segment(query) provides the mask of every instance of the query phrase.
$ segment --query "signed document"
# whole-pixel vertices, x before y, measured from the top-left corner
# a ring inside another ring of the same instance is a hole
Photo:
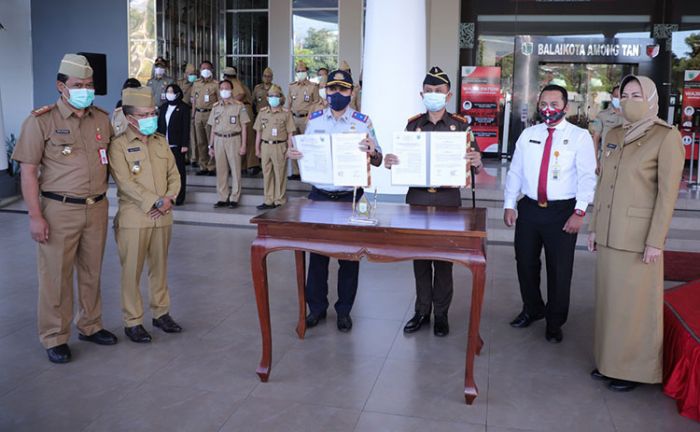
[[[466,144],[466,132],[432,132],[430,135],[430,162],[429,166],[430,178],[429,186],[444,186],[463,187],[468,185],[469,168],[465,159],[467,149]]]
[[[360,142],[367,137],[365,133],[341,133],[332,135],[332,182],[334,186],[366,187],[370,185],[369,168],[369,156],[359,148]]]
[[[308,135],[295,135],[293,138],[295,147],[303,154],[302,158],[298,160],[302,181],[313,184],[333,184],[333,164],[331,142],[331,136],[328,134],[310,134]]]
[[[392,153],[398,157],[400,164],[392,166],[391,173],[391,179],[392,185],[401,186],[414,186],[419,185],[423,186],[427,185],[428,174],[427,169],[428,169],[427,158],[428,134],[419,132],[395,132],[393,138],[393,146]]]

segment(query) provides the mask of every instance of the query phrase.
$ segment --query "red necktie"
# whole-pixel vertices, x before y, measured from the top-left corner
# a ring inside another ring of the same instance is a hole
[[[552,144],[553,139],[553,135],[555,128],[548,128],[548,136],[546,140],[539,173],[539,177],[537,193],[537,198],[538,204],[542,207],[546,207],[548,199],[547,196],[547,187],[548,169]]]

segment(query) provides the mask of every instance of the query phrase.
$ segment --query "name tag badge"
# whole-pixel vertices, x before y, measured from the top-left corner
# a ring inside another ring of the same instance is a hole
[[[305,102],[309,102],[310,100],[310,96],[309,98],[308,94],[305,94],[304,96],[304,100]]]
[[[278,133],[277,128],[272,128],[271,131],[271,136],[276,137],[278,136]]]
[[[108,161],[107,150],[106,148],[99,148],[99,153],[100,161],[102,165],[108,165]]]
[[[607,150],[606,151],[606,158],[610,156],[613,151],[616,150],[617,146],[616,144],[608,143],[606,146]]]
[[[207,103],[210,101],[210,98],[208,94],[205,94],[204,97],[204,102]]]
[[[236,116],[230,116],[230,124],[236,124],[237,120]]]
[[[166,99],[166,95],[165,93],[161,93],[161,100],[165,101],[164,100]]]

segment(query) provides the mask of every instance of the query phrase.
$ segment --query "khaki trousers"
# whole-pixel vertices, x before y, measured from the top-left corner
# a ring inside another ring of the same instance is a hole
[[[286,185],[287,181],[286,170],[286,160],[285,156],[287,149],[287,143],[270,144],[263,142],[261,144],[261,158],[264,181],[264,203],[268,205],[282,205],[286,203]]]
[[[70,204],[43,198],[41,202],[42,212],[49,226],[49,241],[45,244],[38,244],[37,262],[39,287],[38,310],[38,328],[40,341],[45,348],[51,348],[68,342],[70,335],[70,325],[73,318],[73,291],[74,269],[77,269],[78,291],[78,313],[76,317],[76,326],[81,333],[89,336],[102,329],[101,312],[100,279],[108,222],[108,204],[106,198],[93,205]]]
[[[206,171],[214,171],[214,163],[209,156],[208,149],[210,132],[212,127],[207,124],[211,112],[196,112],[194,117],[195,137],[198,156],[199,169]]]
[[[218,201],[229,201],[238,202],[241,194],[241,158],[240,154],[241,140],[241,135],[227,138],[214,136],[214,143],[215,159],[217,175],[217,185]],[[231,178],[231,185],[229,188],[229,178]]]
[[[153,318],[158,318],[169,312],[170,300],[167,284],[167,258],[172,226],[148,228],[124,228],[116,226],[114,231],[122,267],[121,276],[121,292],[123,319],[126,327],[130,327],[143,324],[144,313],[140,285],[141,276],[145,262],[148,261],[149,301]]]

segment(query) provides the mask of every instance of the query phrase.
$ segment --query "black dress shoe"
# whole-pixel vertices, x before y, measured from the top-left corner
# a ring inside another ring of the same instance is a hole
[[[590,374],[593,379],[603,381],[607,381],[611,380],[611,378],[604,375],[597,369],[594,369]]]
[[[430,316],[421,314],[416,312],[412,318],[407,322],[403,329],[403,333],[412,333],[416,332],[421,329],[423,324],[429,324],[430,320]]]
[[[310,313],[308,314],[305,320],[306,326],[307,328],[311,328],[317,326],[322,319],[323,321],[326,317],[326,313],[324,311],[323,313],[316,315],[318,314]]]
[[[514,320],[510,322],[510,326],[516,328],[523,328],[527,327],[535,321],[543,319],[545,315],[541,314],[532,316],[525,312],[521,312]]]
[[[301,180],[301,176],[299,175],[290,175],[289,177],[288,175],[288,180],[297,180],[297,181]]]
[[[198,176],[204,176],[208,175],[208,171],[204,170],[201,170],[197,171],[195,175]]]
[[[95,343],[99,345],[115,345],[118,341],[117,337],[112,333],[104,329],[102,329],[97,332],[89,336],[80,333],[78,338],[83,341],[87,341]]]
[[[259,210],[262,210],[273,209],[277,207],[273,204],[266,204],[264,203],[255,207]]]
[[[206,175],[209,176],[216,176],[216,171],[214,170],[210,171],[208,171]]]
[[[228,207],[232,209],[234,209],[238,207],[239,206],[238,202],[234,201],[232,201],[228,203]]]
[[[69,346],[66,344],[62,344],[48,349],[46,349],[49,361],[53,363],[61,364],[70,362],[71,358],[71,352]]]
[[[178,333],[182,332],[182,327],[176,323],[168,313],[166,313],[160,317],[152,320],[152,325],[161,329],[167,333]]]
[[[547,329],[545,333],[545,337],[548,342],[553,343],[558,343],[562,342],[563,338],[563,333],[561,329],[562,328],[558,328],[553,330]]]
[[[256,176],[262,171],[260,167],[252,167],[247,169],[247,172],[250,177],[254,177]]]
[[[446,337],[449,333],[449,325],[447,316],[435,316],[434,329],[434,335],[440,337]]]
[[[348,332],[352,329],[352,325],[353,325],[351,317],[348,315],[339,315],[337,318],[337,327],[339,331],[344,332]]]
[[[627,392],[631,391],[637,387],[638,383],[631,381],[615,379],[612,379],[608,386],[609,390],[620,392]]]
[[[227,201],[219,201],[215,203],[213,207],[215,208],[219,208],[228,207],[230,203]]]
[[[139,343],[150,343],[152,339],[151,336],[145,329],[142,325],[137,325],[130,327],[125,327],[124,331],[126,335],[132,342]]]

